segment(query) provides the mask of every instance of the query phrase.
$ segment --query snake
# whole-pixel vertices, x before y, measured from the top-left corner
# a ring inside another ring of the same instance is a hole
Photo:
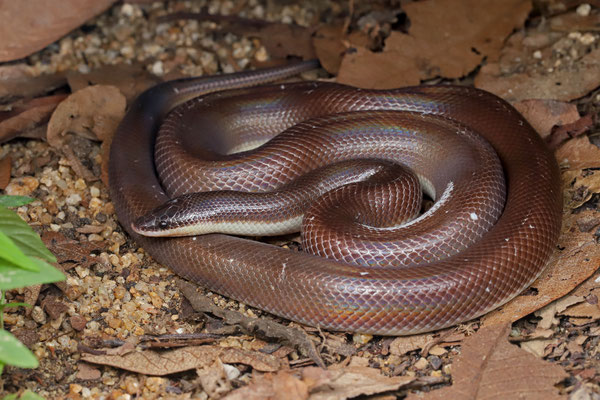
[[[539,277],[556,247],[561,226],[562,198],[557,160],[534,129],[510,104],[488,92],[467,86],[425,85],[386,90],[360,89],[331,82],[309,81],[276,84],[272,83],[317,67],[318,62],[310,60],[277,67],[163,82],[141,94],[131,105],[112,139],[109,166],[109,187],[116,214],[123,228],[154,260],[171,268],[176,274],[215,292],[289,320],[329,330],[382,335],[405,335],[441,329],[470,320],[498,308],[525,290]],[[353,229],[333,235],[329,228],[358,203],[375,204],[392,196],[395,205],[399,197],[377,188],[362,200],[318,214],[322,204],[336,202],[340,192],[361,192],[361,182],[349,183],[317,197],[300,224],[315,234],[302,242],[312,252],[298,251],[233,234],[211,233],[180,237],[152,237],[139,234],[134,228],[134,222],[168,202],[192,192],[235,190],[246,192],[277,190],[313,170],[362,158],[417,167],[417,177],[434,206],[403,226],[370,227],[372,220],[380,218],[365,210],[361,217],[345,217]],[[388,262],[376,252],[398,244]],[[373,230],[384,231],[381,240],[370,236]],[[365,247],[376,251],[364,256]]]

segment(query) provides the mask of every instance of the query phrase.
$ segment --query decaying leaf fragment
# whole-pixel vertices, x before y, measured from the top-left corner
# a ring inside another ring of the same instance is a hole
[[[475,69],[485,57],[492,59],[497,58],[507,36],[516,28],[522,26],[531,9],[531,0],[507,0],[500,2],[493,0],[470,0],[457,2],[453,0],[431,0],[408,3],[402,6],[411,22],[408,34],[393,31],[387,39],[382,53],[374,53],[365,49],[359,49],[354,53],[349,53],[344,56],[337,81],[365,88],[390,88],[418,84],[420,80],[438,77],[456,78],[464,76]]]
[[[59,104],[49,121],[47,139],[53,147],[60,148],[68,133],[74,133],[92,140],[104,140],[111,137],[125,113],[126,99],[116,87],[101,85],[95,85],[83,89],[69,96],[66,100]]]
[[[234,348],[224,348],[217,346],[191,346],[162,352],[153,350],[135,351],[122,355],[102,354],[104,355],[88,354],[82,355],[82,360],[87,362],[111,366],[147,375],[161,376],[198,368],[202,368],[212,365],[217,358],[226,363],[236,363],[249,365],[257,371],[271,372],[280,369],[280,363],[278,359],[271,355]]]
[[[504,324],[480,329],[477,333],[464,341],[460,355],[453,364],[452,371],[452,386],[433,391],[423,396],[409,395],[408,399],[420,398],[429,400],[440,399],[457,399],[455,400],[525,398],[533,400],[562,399],[554,385],[569,375],[561,367],[539,359],[525,350],[509,343],[507,339],[510,329],[510,324]]]
[[[415,381],[416,378],[407,376],[387,377],[381,374],[378,369],[366,367],[348,367],[337,370],[326,370],[316,367],[307,367],[299,371],[281,371],[276,374],[269,374],[255,377],[249,385],[234,391],[224,398],[228,400],[255,400],[269,398],[276,399],[305,400],[340,400],[352,398],[362,395],[369,395],[391,391],[398,390]]]

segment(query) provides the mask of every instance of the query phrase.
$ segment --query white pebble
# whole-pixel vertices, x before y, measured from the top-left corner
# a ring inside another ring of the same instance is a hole
[[[79,205],[82,199],[80,195],[77,193],[76,193],[69,195],[66,199],[66,204],[74,206]]]
[[[579,5],[576,10],[577,14],[580,16],[585,17],[589,16],[589,15],[591,11],[591,7],[589,4],[585,3],[580,5]]]

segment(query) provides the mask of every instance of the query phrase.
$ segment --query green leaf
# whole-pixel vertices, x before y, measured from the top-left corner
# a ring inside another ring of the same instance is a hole
[[[15,337],[10,333],[4,330],[0,330],[0,362],[22,368],[38,368],[38,361],[30,350]]]
[[[31,256],[40,258],[49,262],[56,262],[54,255],[49,251],[36,233],[14,212],[4,207],[0,206],[0,231],[9,236],[16,246],[18,246],[24,254]]]
[[[2,400],[17,400],[17,394],[9,394],[9,395],[4,396]]]
[[[0,205],[1,205],[5,207],[17,207],[31,203],[31,202],[37,200],[35,199],[30,197],[24,196],[16,196],[4,195],[0,195]]]
[[[65,278],[64,274],[60,271],[44,261],[36,258],[30,258],[36,264],[39,269],[37,272],[25,270],[0,260],[0,290],[6,290],[24,287],[36,284],[56,282],[66,279]]]
[[[37,266],[32,262],[30,258],[25,255],[6,234],[0,231],[0,248],[2,251],[0,254],[0,258],[20,268],[32,271],[38,271]]]
[[[19,399],[20,400],[44,400],[44,398],[29,390],[28,390],[24,392]]]

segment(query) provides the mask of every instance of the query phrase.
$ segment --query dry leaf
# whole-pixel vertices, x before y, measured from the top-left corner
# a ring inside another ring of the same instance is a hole
[[[256,370],[269,372],[278,370],[280,366],[279,360],[273,356],[257,352],[253,352],[236,348],[224,348],[217,346],[191,346],[162,352],[151,350],[132,352],[122,356],[118,355],[102,355],[86,354],[82,355],[82,360],[87,362],[111,366],[122,369],[147,375],[161,376],[193,369],[201,368],[211,365],[217,358],[226,363],[236,363],[249,365]]]
[[[434,336],[431,334],[418,334],[414,335],[399,337],[395,338],[390,344],[389,349],[390,354],[395,355],[403,355],[411,351],[424,348],[426,344],[434,341]]]
[[[570,68],[556,68],[551,72],[534,70],[522,72],[522,68],[516,69],[514,73],[507,73],[499,64],[491,63],[483,66],[475,79],[475,87],[489,91],[511,102],[532,98],[549,99],[564,101],[569,101],[583,96],[600,85],[600,49],[596,49],[583,56]]]
[[[0,45],[0,62],[15,60],[29,55],[53,42],[93,17],[108,9],[116,0],[63,0],[55,2],[49,2],[45,0],[21,0],[17,1],[0,1]]]
[[[41,96],[66,84],[66,79],[62,73],[47,75],[33,76],[33,72],[30,66],[23,64],[9,64],[0,66],[0,102],[5,103],[11,102],[17,99],[26,98],[37,97]]]
[[[387,377],[381,374],[378,369],[365,367],[348,367],[337,370],[326,370],[316,367],[308,367],[293,373],[286,371],[282,371],[274,375],[267,375],[254,378],[249,385],[234,391],[224,398],[228,400],[248,400],[269,398],[323,400],[341,400],[364,395],[369,395],[397,390],[413,382],[416,378],[403,376],[393,377]]]
[[[256,36],[260,38],[262,43],[268,51],[271,57],[283,59],[289,56],[296,56],[305,59],[311,59],[316,58],[311,38],[312,34],[311,30],[301,26],[293,24],[275,23],[270,23],[254,32],[248,32],[246,36]]]
[[[211,398],[219,398],[223,395],[231,390],[231,386],[224,369],[223,363],[217,358],[211,365],[202,367],[197,369],[198,378],[203,389]]]
[[[85,268],[89,268],[94,264],[99,260],[91,254],[94,252],[99,252],[105,249],[106,245],[101,242],[82,242],[73,240],[66,237],[60,232],[47,231],[42,234],[41,238],[44,243],[56,257],[58,263],[73,263],[81,266]]]
[[[463,343],[461,353],[453,363],[452,372],[453,382],[452,386],[433,391],[423,396],[409,395],[407,399],[423,398],[428,400],[439,399],[497,399],[520,398],[547,400],[561,398],[554,385],[569,375],[558,365],[540,360],[533,355],[508,342],[507,337],[510,330],[510,324],[503,324],[481,329],[474,335],[466,339]]]
[[[533,340],[527,341],[520,343],[520,347],[525,350],[537,357],[542,358],[549,354],[551,348],[559,343],[559,339],[551,340],[541,340]]]
[[[556,157],[561,165],[566,165],[569,169],[574,170],[596,168],[600,167],[600,148],[591,143],[587,135],[569,140],[556,151]]]
[[[517,102],[512,104],[527,120],[538,133],[544,138],[550,135],[553,126],[569,124],[574,122],[580,119],[579,113],[575,104],[568,103],[552,100],[529,99]]]
[[[4,190],[10,182],[11,176],[11,171],[12,161],[11,157],[7,155],[0,160],[0,190]]]
[[[56,95],[33,99],[27,102],[13,105],[11,112],[0,112],[0,143],[5,142],[17,137],[36,138],[45,138],[45,127],[52,113],[57,107],[67,96],[65,95]]]
[[[348,48],[353,46],[361,48],[368,48],[370,43],[369,38],[362,32],[355,32],[348,34],[344,33],[343,27],[335,25],[326,25],[319,28],[312,38],[312,42],[315,50],[316,55],[322,67],[328,72],[333,75],[337,75],[345,52]]]
[[[308,389],[306,383],[294,376],[290,372],[282,371],[276,374],[269,374],[262,376],[255,377],[249,385],[233,391],[223,398],[223,400],[252,400],[275,399],[304,400],[308,399]]]
[[[101,371],[98,369],[84,362],[80,362],[78,365],[78,371],[75,377],[80,380],[96,380],[101,378]]]
[[[97,85],[85,88],[71,95],[57,107],[48,124],[47,140],[54,148],[60,148],[64,142],[67,133],[75,133],[89,139],[102,141],[111,137],[124,115],[126,106],[126,99],[117,88],[112,86]]]
[[[374,53],[364,49],[344,56],[338,77],[338,82],[365,88],[390,88],[418,84],[419,81],[436,77],[458,78],[466,75],[475,69],[485,57],[489,59],[496,59],[507,36],[516,28],[522,26],[531,9],[531,0],[509,0],[500,2],[493,0],[469,0],[457,2],[453,0],[432,0],[408,3],[403,7],[411,23],[408,34],[392,31],[386,41],[382,53]]]
[[[557,324],[559,322],[555,317],[557,313],[560,313],[573,304],[577,304],[584,301],[583,297],[575,296],[566,296],[551,303],[539,310],[534,313],[538,316],[542,318],[538,323],[537,328],[542,329],[548,329]]]

